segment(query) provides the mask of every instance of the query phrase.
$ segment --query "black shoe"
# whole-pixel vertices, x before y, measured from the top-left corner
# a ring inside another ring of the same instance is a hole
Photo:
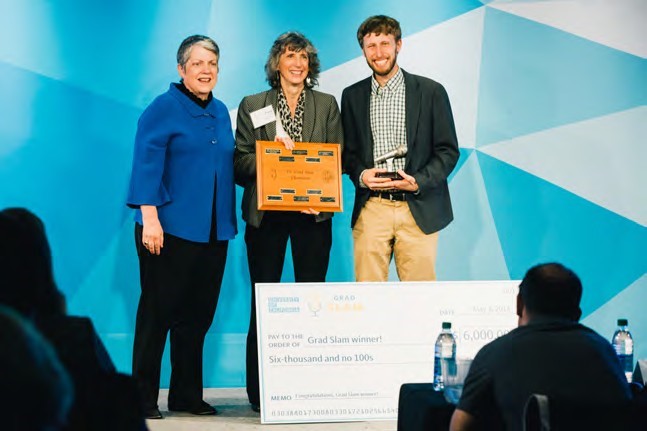
[[[145,419],[163,419],[163,417],[160,411],[157,407],[151,407],[153,408],[148,408],[144,410],[144,415]]]
[[[169,405],[169,410],[176,412],[184,412],[192,414],[201,416],[216,415],[217,411],[215,408],[204,401],[200,401],[199,405],[192,407],[187,407],[181,406]]]
[[[253,404],[252,402],[251,407],[251,409],[255,412],[260,413],[261,409],[259,404]]]

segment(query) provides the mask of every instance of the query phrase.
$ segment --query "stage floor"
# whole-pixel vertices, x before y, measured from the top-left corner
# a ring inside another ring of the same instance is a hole
[[[219,414],[215,416],[201,417],[180,413],[167,412],[167,390],[160,390],[159,408],[164,416],[163,420],[148,420],[148,426],[151,431],[218,431],[222,430],[233,431],[249,431],[253,430],[276,431],[333,431],[395,431],[397,427],[396,421],[355,422],[333,423],[291,424],[273,424],[261,425],[259,414],[252,411],[248,403],[245,388],[228,388],[224,389],[205,389],[203,399],[217,408]]]

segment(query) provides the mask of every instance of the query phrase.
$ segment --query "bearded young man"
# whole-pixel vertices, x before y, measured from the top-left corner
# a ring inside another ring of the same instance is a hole
[[[399,279],[403,281],[423,281],[436,279],[435,263],[437,254],[438,232],[450,223],[453,219],[447,179],[457,163],[459,155],[458,144],[449,98],[443,86],[431,79],[407,73],[397,65],[397,56],[402,46],[400,23],[391,17],[380,15],[367,18],[358,29],[357,38],[368,65],[373,72],[372,76],[354,84],[345,89],[342,95],[342,116],[345,146],[342,158],[344,170],[356,187],[356,192],[351,224],[353,231],[356,281],[387,281],[391,257],[394,256]],[[405,153],[404,157],[393,157],[393,168],[400,176],[385,177],[387,162],[376,163],[376,159],[390,153]]]

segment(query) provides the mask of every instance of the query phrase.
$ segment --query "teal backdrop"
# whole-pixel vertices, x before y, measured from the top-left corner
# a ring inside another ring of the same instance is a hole
[[[358,26],[366,16],[384,13],[400,19],[404,34],[399,62],[406,70],[438,80],[446,86],[454,111],[462,153],[450,183],[456,219],[440,236],[438,274],[440,280],[480,280],[519,279],[532,264],[557,260],[573,268],[584,279],[583,322],[610,338],[618,317],[628,318],[636,341],[636,357],[647,358],[647,127],[647,4],[644,0],[498,1],[456,0],[369,1],[171,0],[108,1],[46,0],[2,0],[0,6],[0,207],[26,206],[45,220],[52,246],[57,281],[69,301],[70,313],[91,316],[119,369],[130,372],[134,320],[139,291],[137,262],[133,242],[133,213],[124,205],[137,120],[144,107],[178,78],[174,57],[183,37],[199,32],[213,37],[221,47],[221,72],[215,94],[229,107],[233,119],[241,97],[266,89],[263,68],[271,42],[284,30],[302,31],[318,47],[322,68],[320,89],[340,97],[344,87],[370,74],[354,35]],[[250,287],[242,233],[231,244],[218,310],[205,347],[205,386],[210,387],[244,387],[244,347],[249,315]],[[334,239],[328,281],[353,281],[352,237],[349,222],[354,189],[346,177],[343,182],[345,211],[334,218]],[[293,281],[290,257],[284,272],[284,282]],[[168,385],[168,359],[166,355],[162,385]]]

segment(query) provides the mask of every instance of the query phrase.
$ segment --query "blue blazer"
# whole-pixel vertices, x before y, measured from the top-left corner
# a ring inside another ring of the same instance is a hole
[[[233,239],[237,232],[235,210],[235,190],[233,174],[234,141],[230,117],[225,105],[214,97],[204,110],[172,84],[167,92],[159,96],[145,109],[138,122],[131,178],[126,205],[137,209],[135,220],[142,224],[140,205],[153,205],[157,207],[159,219],[164,232],[192,241],[205,243],[209,241],[212,215],[215,210],[218,241]]]

